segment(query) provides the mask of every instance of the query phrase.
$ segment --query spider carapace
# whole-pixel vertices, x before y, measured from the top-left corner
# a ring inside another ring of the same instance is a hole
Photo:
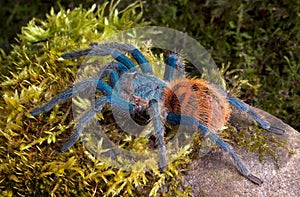
[[[132,45],[112,42],[110,43],[99,44],[93,43],[92,48],[75,52],[68,53],[61,55],[64,59],[81,57],[82,56],[104,56],[111,55],[116,61],[110,63],[102,70],[101,75],[94,78],[87,79],[76,84],[76,88],[71,88],[59,94],[43,106],[30,111],[32,115],[37,115],[50,110],[57,104],[86,90],[91,81],[96,87],[96,89],[102,93],[101,97],[96,98],[94,105],[83,114],[76,123],[75,130],[73,134],[67,142],[62,146],[61,150],[66,151],[78,140],[83,131],[85,125],[99,112],[108,104],[120,110],[127,110],[133,116],[141,116],[145,119],[153,120],[154,133],[157,139],[157,144],[159,156],[158,161],[158,166],[163,172],[167,168],[166,145],[163,137],[165,126],[164,121],[171,125],[183,125],[194,128],[208,138],[231,156],[241,174],[256,184],[261,184],[262,180],[253,174],[245,166],[229,145],[225,142],[214,132],[222,128],[230,117],[231,110],[231,106],[247,114],[251,117],[263,128],[277,134],[283,134],[285,131],[274,126],[263,120],[250,106],[226,93],[222,88],[201,79],[184,79],[184,65],[176,54],[171,54],[167,59],[163,79],[156,77],[153,73],[151,66],[141,52]],[[139,70],[134,62],[120,51],[129,52],[140,68]],[[109,78],[108,82],[104,82],[104,78]]]

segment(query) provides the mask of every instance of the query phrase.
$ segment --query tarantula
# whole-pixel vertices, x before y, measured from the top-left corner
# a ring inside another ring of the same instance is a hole
[[[226,93],[223,89],[202,79],[184,79],[184,65],[176,54],[169,55],[167,59],[163,79],[154,76],[152,69],[149,63],[140,51],[132,45],[112,42],[101,44],[93,43],[89,49],[68,53],[62,55],[63,59],[76,58],[83,56],[112,56],[116,61],[110,63],[104,70],[103,74],[98,78],[86,79],[95,82],[97,90],[101,92],[102,96],[96,99],[94,106],[86,111],[76,124],[75,131],[67,142],[62,146],[61,151],[66,151],[78,140],[83,131],[84,127],[97,113],[101,111],[106,104],[112,105],[120,110],[128,110],[129,105],[129,113],[134,116],[140,116],[152,120],[157,141],[158,151],[159,152],[158,165],[161,170],[165,171],[167,166],[166,149],[164,138],[164,125],[162,122],[162,118],[170,125],[176,125],[180,124],[195,128],[225,151],[229,153],[241,174],[256,184],[261,184],[262,180],[250,172],[229,145],[220,138],[214,131],[219,129],[224,126],[230,116],[232,106],[249,115],[263,128],[277,134],[282,134],[286,131],[271,125],[259,117],[250,106]],[[68,89],[55,97],[43,106],[30,111],[32,115],[37,115],[50,110],[57,104],[73,96],[78,92],[83,91],[87,87],[83,86],[74,92],[73,88]],[[120,51],[128,52],[138,64],[140,68],[139,70],[133,61]],[[104,82],[104,77],[108,77],[110,81]],[[163,112],[166,114],[162,117]]]

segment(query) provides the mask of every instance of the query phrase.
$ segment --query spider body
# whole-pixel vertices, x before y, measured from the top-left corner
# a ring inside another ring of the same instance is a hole
[[[241,174],[256,184],[261,184],[263,181],[251,173],[227,143],[226,143],[213,132],[219,130],[227,121],[230,115],[232,106],[247,113],[263,128],[278,134],[283,134],[284,131],[269,124],[263,120],[246,104],[228,94],[220,88],[201,79],[192,79],[184,80],[184,66],[179,59],[177,55],[171,54],[167,59],[163,79],[157,78],[153,73],[151,67],[146,59],[141,52],[131,45],[127,44],[114,43],[98,44],[92,43],[93,48],[75,52],[63,54],[64,59],[81,57],[82,56],[105,56],[110,55],[117,61],[109,63],[98,78],[87,79],[76,85],[76,88],[71,88],[59,94],[43,106],[30,111],[32,115],[37,115],[43,112],[51,110],[55,105],[79,93],[84,91],[91,82],[95,85],[97,90],[101,92],[102,96],[96,99],[93,107],[87,110],[77,122],[74,133],[66,143],[62,146],[61,150],[66,151],[78,140],[83,131],[85,125],[94,117],[97,112],[101,111],[106,104],[112,105],[122,111],[128,111],[134,117],[141,117],[148,121],[152,120],[159,152],[158,165],[161,170],[165,172],[167,165],[166,148],[163,136],[164,134],[164,121],[172,125],[177,125],[181,124],[195,128],[205,136],[215,143],[223,150],[229,153]],[[129,52],[138,64],[142,72],[139,71],[133,61],[120,52],[122,51]],[[108,83],[104,82],[105,76],[109,79]]]
[[[143,74],[139,72],[135,72],[131,73],[124,73],[120,79],[120,90],[118,90],[119,94],[124,98],[125,98],[131,95],[131,96],[145,100],[149,101],[152,99],[162,100],[163,92],[164,90],[167,86],[167,84],[163,81],[154,76],[146,74]]]

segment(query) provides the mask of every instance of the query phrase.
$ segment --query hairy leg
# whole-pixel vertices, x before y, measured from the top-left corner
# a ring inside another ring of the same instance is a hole
[[[174,80],[174,78],[178,79],[183,78],[184,74],[184,64],[180,61],[179,57],[175,54],[170,54],[166,61],[166,62],[164,74],[164,80],[170,82]],[[175,76],[175,72],[176,70],[178,71],[177,76]]]
[[[111,95],[113,91],[112,87],[111,87],[106,83],[100,80],[96,79],[88,79],[81,82],[80,82],[73,87],[66,90],[59,94],[53,98],[43,106],[35,109],[30,112],[32,115],[36,115],[40,114],[44,112],[50,111],[55,105],[65,102],[68,98],[72,97],[83,91],[91,86],[91,84],[96,84],[96,88],[104,95]]]
[[[269,124],[269,123],[262,119],[252,110],[250,106],[243,102],[238,99],[235,98],[230,95],[227,95],[228,100],[231,105],[237,108],[237,109],[247,113],[263,128],[271,132],[278,134],[284,134],[285,132],[285,130],[283,130],[274,126]]]
[[[252,174],[246,167],[236,154],[229,145],[216,135],[215,133],[211,132],[203,122],[193,117],[185,115],[170,113],[167,117],[167,121],[172,124],[181,124],[189,126],[193,126],[197,128],[205,137],[209,137],[209,139],[215,143],[223,150],[229,153],[231,157],[232,158],[241,174],[253,182],[259,185],[263,183],[263,181],[259,178]]]
[[[164,140],[163,136],[164,132],[163,126],[161,122],[159,109],[157,100],[153,99],[149,101],[149,112],[153,122],[155,133],[157,139],[158,151],[159,156],[159,160],[158,164],[161,171],[166,171],[167,166],[166,149]]]
[[[152,68],[151,67],[146,59],[138,49],[137,50],[134,46],[127,44],[123,44],[117,43],[111,42],[113,43],[103,43],[105,44],[92,43],[89,45],[93,47],[92,48],[64,54],[61,56],[65,59],[76,58],[83,56],[104,56],[111,55],[114,59],[128,67],[131,71],[137,71],[135,64],[127,57],[119,51],[121,51],[130,52],[133,58],[136,60],[140,67],[143,73],[152,74],[153,74]]]
[[[83,132],[85,125],[89,123],[96,114],[97,113],[101,111],[106,104],[113,105],[119,109],[124,111],[128,110],[128,105],[130,110],[133,114],[134,108],[136,106],[133,106],[127,102],[115,96],[104,96],[97,99],[96,100],[93,107],[86,111],[81,117],[76,124],[74,133],[72,135],[68,141],[62,146],[61,151],[63,152],[68,150],[79,138]]]

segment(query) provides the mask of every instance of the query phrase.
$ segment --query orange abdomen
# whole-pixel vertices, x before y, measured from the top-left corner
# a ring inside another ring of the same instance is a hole
[[[164,94],[164,103],[166,108],[171,112],[192,116],[204,122],[208,127],[210,129],[214,131],[221,129],[225,124],[229,118],[231,110],[228,102],[225,95],[220,94],[217,89],[210,85],[205,81],[201,79],[191,79],[183,81],[176,82],[169,88],[165,89]]]

